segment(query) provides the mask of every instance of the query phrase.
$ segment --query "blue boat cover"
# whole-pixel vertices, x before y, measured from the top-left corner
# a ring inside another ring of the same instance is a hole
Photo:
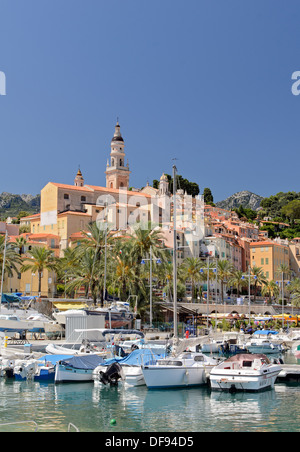
[[[121,365],[128,365],[133,366],[146,365],[158,359],[160,359],[164,356],[159,355],[155,355],[150,349],[138,349],[133,351],[129,354],[129,355],[123,358],[118,358],[118,357],[107,360],[105,360],[105,364],[108,365],[113,364],[111,363],[117,362]]]
[[[258,330],[254,332],[254,336],[255,334],[260,335],[276,334],[278,334],[278,332],[277,331],[269,330]]]
[[[2,303],[10,303],[19,302],[20,300],[17,294],[2,294]]]
[[[82,369],[93,370],[99,365],[104,363],[104,358],[97,355],[90,354],[92,355],[82,356],[75,356],[71,358],[61,360],[61,364],[65,366],[71,367],[77,369]]]

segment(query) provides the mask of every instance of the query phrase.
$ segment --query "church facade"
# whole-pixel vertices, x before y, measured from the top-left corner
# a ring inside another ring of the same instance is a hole
[[[112,230],[125,231],[137,224],[147,224],[152,221],[153,227],[158,226],[162,227],[166,234],[167,243],[172,229],[173,205],[168,180],[165,174],[161,176],[158,190],[148,185],[140,190],[132,190],[129,183],[131,174],[125,152],[125,143],[121,133],[119,122],[117,122],[111,144],[110,157],[107,162],[105,174],[106,178],[106,187],[87,184],[80,169],[76,174],[73,185],[50,182],[41,190],[41,205],[40,214],[35,215],[21,219],[21,224],[30,223],[31,234],[49,234],[59,237],[60,249],[61,253],[69,246],[73,239],[93,221],[102,222],[107,222]],[[204,224],[204,207],[203,200],[190,197],[187,203],[187,196],[179,189],[178,194],[178,208],[177,212],[178,226],[185,234],[189,223],[200,222]],[[192,241],[197,241],[202,233],[198,230],[196,239],[192,239],[192,235],[189,236]]]

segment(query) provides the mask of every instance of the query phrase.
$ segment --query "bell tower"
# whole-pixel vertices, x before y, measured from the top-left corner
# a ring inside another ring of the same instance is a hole
[[[123,188],[127,190],[129,189],[129,177],[131,172],[129,170],[129,166],[128,161],[125,166],[125,160],[124,141],[121,134],[120,129],[119,120],[115,127],[115,132],[111,142],[110,163],[108,160],[105,175],[106,173],[106,187],[109,188],[116,189]]]
[[[84,185],[84,179],[82,173],[80,169],[80,166],[77,173],[77,174],[74,181],[74,185],[78,187],[83,187]]]

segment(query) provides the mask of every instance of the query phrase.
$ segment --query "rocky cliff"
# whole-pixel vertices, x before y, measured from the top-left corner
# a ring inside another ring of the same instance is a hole
[[[216,205],[221,208],[230,210],[235,208],[239,208],[240,204],[241,205],[245,208],[249,208],[253,210],[257,210],[260,206],[261,200],[264,198],[260,196],[255,194],[248,191],[243,191],[236,193],[229,197],[223,201],[217,202]]]

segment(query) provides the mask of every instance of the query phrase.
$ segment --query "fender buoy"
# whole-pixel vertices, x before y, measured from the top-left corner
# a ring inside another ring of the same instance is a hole
[[[187,329],[185,336],[186,334],[186,339],[190,338],[189,337],[189,332]]]

